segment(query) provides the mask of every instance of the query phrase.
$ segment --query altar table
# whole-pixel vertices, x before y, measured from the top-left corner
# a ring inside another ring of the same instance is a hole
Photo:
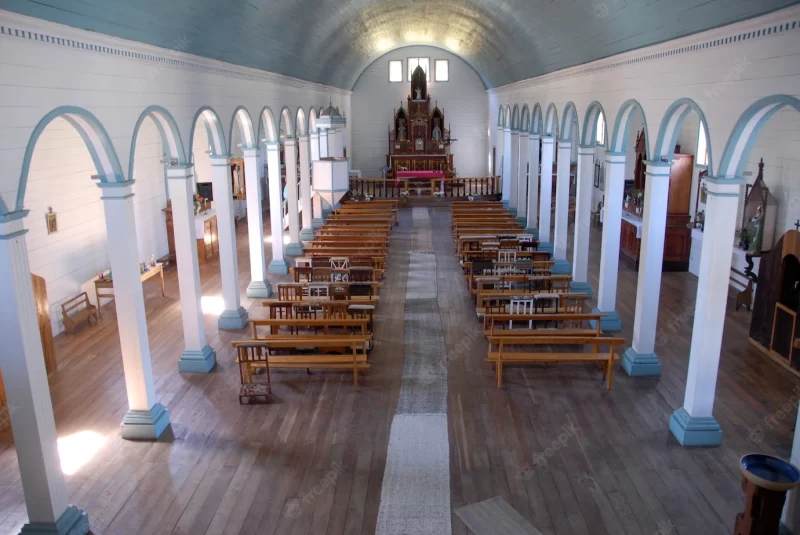
[[[430,186],[431,192],[435,192],[437,181],[440,181],[440,191],[444,191],[444,182],[445,174],[441,171],[399,171],[396,173],[395,184],[396,188],[399,184],[399,180],[404,179],[418,179],[422,180],[426,179],[430,180]]]

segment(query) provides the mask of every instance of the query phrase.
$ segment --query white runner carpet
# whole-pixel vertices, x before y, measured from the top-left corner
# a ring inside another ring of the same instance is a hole
[[[404,316],[404,364],[397,411],[392,421],[376,533],[380,535],[448,535],[452,532],[450,495],[449,444],[447,422],[447,369],[439,364],[447,358],[437,299],[436,278],[436,260],[432,248],[432,234],[430,216],[427,208],[413,208],[412,250],[409,259]]]

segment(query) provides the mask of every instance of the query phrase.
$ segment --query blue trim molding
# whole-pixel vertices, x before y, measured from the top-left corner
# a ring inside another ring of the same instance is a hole
[[[271,297],[271,283],[266,279],[262,281],[251,281],[248,285],[246,291],[246,295],[248,298],[255,299],[260,298],[265,299]]]
[[[69,505],[65,511],[55,523],[43,523],[35,522],[23,525],[19,535],[86,535],[90,529],[87,513],[73,505]]]
[[[287,244],[285,250],[285,254],[289,256],[298,256],[302,255],[303,248],[302,244],[296,242],[292,242]]]
[[[548,242],[541,242],[539,245],[537,250],[542,251],[548,252],[552,255],[554,251],[554,247],[552,243]]]
[[[642,354],[638,353],[630,346],[623,355],[622,365],[628,375],[633,377],[644,376],[660,376],[662,372],[662,367],[659,359],[656,353]]]
[[[574,104],[571,100],[565,106],[564,112],[562,114],[562,122],[560,136],[561,136],[559,141],[563,143],[572,143],[574,135],[573,130],[573,119],[574,117],[577,123],[578,114]]]
[[[248,322],[248,312],[241,306],[236,310],[226,310],[221,313],[218,319],[218,326],[220,330],[239,330],[245,327]]]
[[[682,406],[671,415],[669,426],[671,432],[682,446],[717,446],[721,445],[722,437],[722,431],[717,421],[712,417],[691,417]]]
[[[623,125],[622,119],[628,109],[635,106],[639,109],[644,121],[644,128],[645,140],[649,139],[649,131],[647,123],[647,118],[641,105],[636,99],[630,99],[623,103],[619,110],[615,119],[614,128],[609,152],[613,152],[623,154],[627,154],[628,141],[630,128],[629,127],[633,112],[627,116]],[[646,158],[650,160],[650,148],[649,143],[646,143]]]
[[[525,228],[525,233],[534,236],[534,239],[538,240],[539,234],[539,229],[537,228]]]
[[[207,131],[209,145],[212,157],[219,157],[224,156],[228,146],[222,126],[219,114],[211,106],[203,106],[195,113],[190,131],[189,142],[190,140],[188,154],[192,155],[193,151],[194,133],[198,120],[202,117],[204,126]],[[209,110],[215,117],[214,125],[218,134],[220,146],[215,146],[213,135],[211,131],[212,125],[204,113]]]
[[[522,228],[524,228],[527,222],[527,216],[516,216],[516,221],[518,225]]]
[[[565,259],[558,259],[554,259],[554,264],[551,270],[551,274],[567,274],[571,273],[572,269],[570,263]]]
[[[694,101],[688,98],[682,98],[675,101],[668,109],[661,124],[657,138],[656,145],[656,154],[653,160],[660,160],[663,158],[671,159],[674,154],[674,149],[682,126],[688,114],[694,111],[698,114],[700,122],[703,126],[706,132],[708,156],[708,168],[713,169],[713,161],[712,146],[709,126],[703,111]],[[671,120],[676,112],[683,106],[688,106],[681,113],[671,132],[667,131]],[[668,153],[666,154],[661,153],[661,148],[669,134],[669,140],[666,145]]]
[[[313,241],[315,237],[315,234],[312,228],[303,228],[300,232],[299,238],[302,242],[306,242]],[[313,222],[311,226],[313,227]]]
[[[170,424],[169,419],[168,412],[161,403],[157,403],[149,410],[129,410],[124,417],[121,426],[121,434],[122,438],[132,440],[157,440]]]
[[[273,259],[269,264],[268,269],[268,273],[275,274],[282,274],[284,275],[289,273],[288,266],[285,260],[281,259]]]
[[[180,373],[208,373],[216,366],[216,356],[215,352],[210,346],[206,345],[200,350],[185,350],[181,355],[178,361],[178,368]]]
[[[591,286],[588,282],[572,281],[570,284],[570,291],[573,293],[584,293],[588,295],[590,299],[593,297],[593,290]]]
[[[600,327],[603,332],[618,332],[622,330],[622,324],[618,314],[614,311],[602,311],[595,307],[592,311],[593,314],[605,314],[606,316],[600,319]],[[591,322],[593,327],[597,324],[592,320]]]

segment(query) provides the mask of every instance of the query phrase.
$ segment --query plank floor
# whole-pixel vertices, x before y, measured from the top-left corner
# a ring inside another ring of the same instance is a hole
[[[274,405],[240,406],[236,398],[239,376],[229,342],[246,337],[244,332],[220,332],[212,315],[205,315],[209,343],[217,351],[218,367],[209,375],[177,374],[177,360],[183,348],[176,270],[166,272],[167,296],[162,298],[156,284],[145,284],[145,298],[157,396],[170,412],[171,429],[156,443],[123,441],[117,429],[127,407],[114,308],[106,305],[99,326],[80,329],[76,336],[57,336],[58,369],[49,379],[59,438],[90,430],[106,438],[98,453],[74,474],[66,477],[70,501],[87,510],[94,534],[371,534],[375,530],[391,420],[397,403],[404,352],[403,310],[407,273],[403,270],[411,243],[411,214],[404,208],[392,236],[389,265],[376,318],[373,365],[356,395],[348,373],[273,373]],[[585,366],[507,368],[504,390],[497,390],[492,373],[481,364],[487,348],[459,270],[449,224],[447,205],[432,207],[439,305],[448,358],[448,412],[452,509],[500,496],[544,534],[731,534],[735,515],[743,506],[737,459],[746,452],[760,451],[789,458],[800,381],[747,344],[749,312],[728,310],[714,413],[724,432],[721,448],[687,449],[680,447],[667,430],[670,413],[682,405],[691,334],[697,278],[685,273],[665,273],[662,284],[657,351],[664,367],[661,378],[629,378],[618,366],[612,392],[605,392],[598,372]],[[5,413],[0,418],[0,533],[17,534],[26,517],[13,440]],[[636,273],[621,265],[618,304],[625,337],[630,341],[635,303]],[[201,267],[203,296],[220,296],[219,265],[215,261]],[[238,225],[237,238],[242,296],[249,280],[246,225]],[[593,226],[589,281],[598,288],[600,230]],[[254,318],[262,314],[260,302],[242,299]],[[468,534],[465,525],[453,514],[453,533]],[[289,278],[269,276],[274,283]]]

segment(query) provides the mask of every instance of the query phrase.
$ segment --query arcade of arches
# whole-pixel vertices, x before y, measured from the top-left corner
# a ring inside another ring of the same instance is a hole
[[[491,44],[422,37],[378,46],[361,72],[304,79],[259,70],[189,53],[191,45],[163,48],[24,14],[0,11],[0,69],[5,85],[0,156],[0,467],[0,533],[309,533],[431,533],[750,533],[769,524],[800,534],[800,496],[768,493],[742,475],[740,457],[753,452],[775,457],[776,477],[800,479],[800,442],[795,436],[800,390],[800,78],[800,8],[792,6],[717,27],[525,79],[503,61],[488,70],[475,50]],[[331,81],[352,79],[353,87],[340,88]],[[753,517],[754,502],[771,512]]]

